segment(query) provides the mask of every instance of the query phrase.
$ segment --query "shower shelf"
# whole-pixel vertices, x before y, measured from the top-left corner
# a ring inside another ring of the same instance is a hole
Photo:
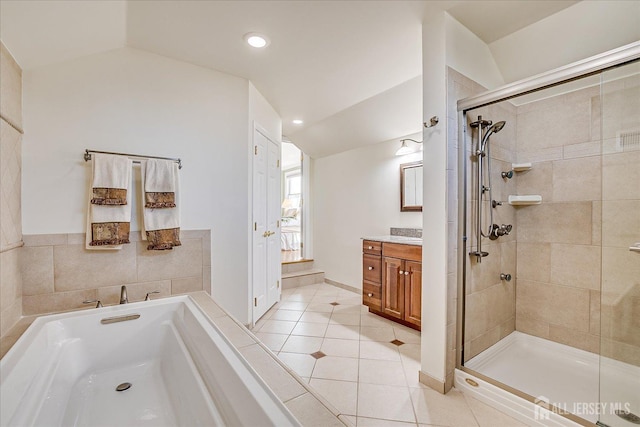
[[[511,205],[517,206],[532,205],[541,204],[543,198],[539,195],[509,195],[508,199],[508,203]]]
[[[532,167],[532,163],[512,163],[512,170],[515,172],[521,172],[530,170]]]

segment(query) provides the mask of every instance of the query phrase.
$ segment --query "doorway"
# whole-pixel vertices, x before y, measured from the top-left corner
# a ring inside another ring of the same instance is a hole
[[[303,219],[303,153],[291,141],[283,141],[282,148],[281,213],[282,217],[281,238],[281,260],[282,264],[299,262],[305,259],[304,230],[305,225]]]

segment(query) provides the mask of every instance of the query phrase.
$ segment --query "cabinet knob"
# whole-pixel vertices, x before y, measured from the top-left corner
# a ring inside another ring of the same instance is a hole
[[[400,275],[404,274],[404,271],[400,270],[399,269],[399,273]]]
[[[368,249],[371,250],[373,249],[373,246],[368,246]]]
[[[368,298],[369,297],[373,297],[373,293],[367,293]]]
[[[374,269],[374,267],[370,266],[369,265],[368,270],[370,270],[370,271]]]
[[[405,275],[409,275],[409,272],[407,271],[404,272]]]

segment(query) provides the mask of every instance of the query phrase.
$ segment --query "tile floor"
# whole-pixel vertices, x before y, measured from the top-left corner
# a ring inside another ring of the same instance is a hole
[[[253,331],[273,352],[343,414],[359,427],[387,426],[391,427],[428,426],[472,427],[520,427],[524,424],[454,389],[444,396],[418,382],[418,371],[420,367],[420,333],[372,314],[361,303],[361,295],[324,283],[283,290],[281,302],[272,308],[256,325]]]

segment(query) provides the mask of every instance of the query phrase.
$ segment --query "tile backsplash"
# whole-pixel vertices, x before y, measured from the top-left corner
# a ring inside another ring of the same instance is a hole
[[[210,251],[210,230],[182,230],[181,235],[182,246],[168,251],[148,251],[146,242],[141,240],[139,231],[131,233],[131,244],[124,245],[122,250],[106,251],[91,251],[85,249],[84,234],[25,235],[21,256],[23,315],[43,314],[87,307],[82,301],[98,299],[105,305],[118,304],[121,285],[127,285],[129,302],[143,300],[147,292],[159,291],[158,297],[202,290],[210,292],[211,274]]]
[[[390,230],[390,235],[395,236],[402,236],[407,237],[422,238],[422,229],[420,228],[399,228],[391,227]]]

